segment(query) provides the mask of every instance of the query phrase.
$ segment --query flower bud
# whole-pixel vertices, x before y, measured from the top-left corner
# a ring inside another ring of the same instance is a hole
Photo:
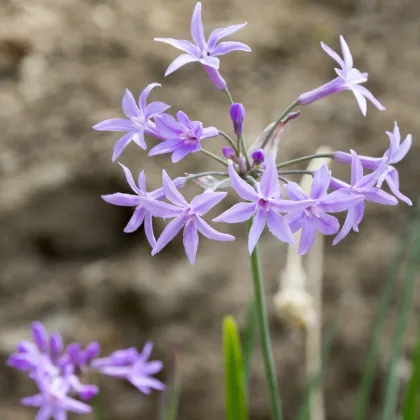
[[[84,351],[84,358],[86,359],[86,363],[88,363],[94,359],[95,358],[99,356],[100,350],[100,345],[98,342],[94,341],[87,345]]]
[[[238,136],[242,135],[243,127],[243,123],[245,115],[245,109],[243,105],[239,103],[235,103],[231,105],[230,110],[230,117],[233,123],[234,127],[234,131],[237,136]]]
[[[99,388],[95,385],[82,385],[78,391],[79,396],[82,400],[87,401],[95,397],[99,392]]]
[[[265,154],[262,148],[257,150],[255,150],[252,154],[252,158],[254,162],[254,164],[258,166],[259,165],[264,162],[265,158]]]
[[[35,321],[32,325],[32,333],[34,341],[40,352],[45,352],[47,351],[49,338],[48,333],[43,324],[37,321]]]
[[[204,64],[204,68],[213,84],[216,88],[217,89],[222,91],[227,89],[227,85],[226,82],[217,70],[212,67],[205,65]]]
[[[62,339],[61,335],[56,333],[52,333],[49,340],[49,346],[51,358],[54,360],[60,356],[63,351],[64,348]]]
[[[228,159],[232,159],[230,160],[236,161],[237,156],[236,155],[235,151],[230,147],[223,147],[222,150],[222,154]]]

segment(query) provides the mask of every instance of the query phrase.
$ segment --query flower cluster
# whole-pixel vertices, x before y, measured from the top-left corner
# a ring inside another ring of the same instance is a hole
[[[33,322],[32,327],[33,342],[27,341],[22,341],[17,345],[16,352],[9,357],[7,364],[11,367],[28,373],[29,377],[34,381],[38,389],[38,394],[23,398],[20,403],[27,406],[38,407],[39,411],[36,420],[62,420],[67,418],[67,412],[83,414],[91,412],[91,406],[83,401],[89,401],[98,394],[99,389],[95,383],[95,375],[101,374],[126,379],[143,393],[149,394],[152,389],[163,390],[164,384],[151,376],[161,370],[164,365],[159,361],[149,361],[152,349],[152,343],[147,343],[140,354],[135,348],[119,350],[104,358],[99,358],[100,346],[97,342],[91,342],[84,349],[77,343],[72,343],[65,347],[61,336],[56,333],[49,334],[43,325],[39,322]]]
[[[246,23],[215,29],[206,41],[201,16],[201,3],[197,2],[191,19],[191,35],[193,42],[169,38],[154,38],[184,52],[169,65],[165,77],[187,64],[197,62],[201,64],[216,88],[225,92],[230,104],[229,114],[234,132],[232,137],[214,127],[204,127],[203,122],[191,120],[183,111],[178,111],[175,117],[166,112],[170,106],[160,102],[145,103],[150,91],[159,84],[151,83],[142,92],[137,105],[131,93],[127,89],[122,105],[126,119],[110,119],[94,126],[96,130],[122,131],[127,133],[116,143],[112,159],[116,160],[128,143],[132,141],[146,150],[144,135],[148,135],[157,143],[149,151],[148,156],[170,153],[174,164],[193,153],[201,152],[225,167],[225,171],[211,171],[186,175],[173,181],[163,169],[163,186],[147,193],[145,175],[141,170],[137,185],[129,169],[122,165],[128,183],[135,194],[114,193],[101,197],[107,202],[115,205],[135,207],[134,213],[124,231],[132,232],[144,224],[145,233],[152,248],[152,255],[158,254],[183,228],[183,243],[189,262],[195,263],[200,233],[207,238],[218,241],[231,241],[235,237],[216,231],[202,217],[224,199],[228,192],[216,191],[230,186],[243,201],[238,203],[214,219],[213,222],[240,223],[252,218],[247,250],[253,252],[265,227],[282,242],[298,246],[298,254],[303,255],[309,252],[318,232],[324,235],[335,235],[333,245],[337,244],[353,230],[357,232],[363,218],[366,201],[387,205],[397,205],[397,198],[411,205],[410,199],[400,192],[398,171],[393,165],[401,161],[411,147],[412,139],[410,134],[402,143],[399,128],[396,122],[393,132],[387,132],[391,147],[380,157],[359,156],[355,151],[346,152],[338,151],[330,155],[338,162],[351,165],[351,179],[350,183],[334,178],[326,164],[310,174],[313,178],[309,195],[287,177],[292,174],[306,174],[307,171],[284,169],[289,166],[326,155],[305,156],[291,161],[276,163],[278,143],[286,125],[301,114],[296,108],[345,90],[351,90],[363,115],[367,113],[367,99],[380,111],[386,109],[363,84],[368,80],[368,74],[353,67],[353,58],[345,39],[340,35],[342,57],[322,42],[322,49],[338,63],[337,77],[322,86],[300,95],[280,116],[278,120],[268,126],[249,149],[243,136],[245,113],[244,105],[234,102],[225,80],[220,73],[220,61],[218,57],[234,51],[252,51],[247,45],[239,42],[220,40],[245,27]],[[221,148],[221,155],[217,155],[203,148],[202,141],[218,136],[226,140],[229,145]],[[190,180],[204,188],[204,192],[187,201],[179,190]],[[152,217],[171,219],[157,240],[153,234]],[[335,213],[347,212],[344,223],[341,227]],[[301,230],[300,243],[296,245],[293,233]],[[391,193],[381,190],[386,182]]]

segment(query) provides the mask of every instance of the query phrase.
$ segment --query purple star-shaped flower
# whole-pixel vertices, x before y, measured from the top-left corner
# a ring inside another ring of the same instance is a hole
[[[184,65],[193,62],[199,62],[205,66],[218,70],[221,61],[216,56],[224,55],[234,51],[252,51],[248,46],[240,42],[227,41],[218,43],[221,39],[234,33],[244,27],[247,23],[233,25],[225,28],[215,29],[210,35],[207,42],[205,38],[203,25],[201,17],[201,2],[198,2],[194,9],[191,22],[191,36],[194,43],[186,40],[179,40],[171,38],[156,38],[153,40],[166,43],[186,53],[179,56],[170,64],[165,74],[167,76]]]
[[[387,205],[397,205],[398,201],[394,197],[375,186],[379,177],[383,171],[384,162],[373,172],[367,175],[363,176],[363,167],[360,159],[356,152],[351,150],[352,159],[351,166],[351,185],[335,178],[331,178],[330,188],[337,189],[350,195],[362,195],[366,201]],[[365,205],[363,201],[348,209],[347,216],[340,232],[334,239],[333,244],[334,245],[341,241],[352,229],[356,232],[359,231],[358,227],[364,215]]]
[[[412,145],[412,135],[409,133],[401,144],[401,137],[399,128],[397,122],[395,122],[393,132],[386,131],[390,141],[390,146],[382,158],[375,158],[367,156],[359,156],[360,161],[365,169],[376,170],[382,165],[382,173],[378,178],[377,187],[381,187],[384,181],[387,183],[390,189],[395,196],[406,203],[411,206],[412,204],[411,200],[406,196],[400,192],[398,170],[392,165],[399,162],[405,157]],[[349,164],[352,162],[352,155],[349,153],[339,151],[334,153],[334,158],[337,162]],[[385,159],[385,165],[382,164]]]
[[[341,69],[335,68],[338,77],[314,90],[301,94],[297,100],[298,104],[303,105],[311,103],[317,100],[335,93],[347,90],[352,91],[355,96],[362,114],[366,116],[367,106],[366,99],[370,100],[377,109],[385,111],[385,107],[373,96],[371,92],[364,87],[360,85],[368,80],[368,73],[363,73],[353,67],[353,59],[349,48],[342,35],[340,41],[343,58],[343,60],[338,54],[325,44],[321,42],[321,45],[324,51],[340,65]]]
[[[157,83],[152,83],[147,86],[140,95],[137,105],[132,93],[127,89],[123,97],[122,106],[126,118],[116,118],[103,121],[92,127],[96,130],[103,131],[127,132],[117,142],[114,147],[112,161],[117,159],[128,144],[133,141],[145,151],[147,147],[144,138],[144,134],[150,132],[153,136],[154,126],[150,119],[167,110],[170,106],[162,102],[153,102],[146,104],[147,99],[152,89],[161,85]]]
[[[278,212],[287,212],[300,210],[308,205],[308,202],[298,202],[281,199],[281,190],[278,178],[276,165],[274,159],[270,157],[260,182],[255,183],[255,188],[250,185],[240,177],[234,168],[233,164],[230,160],[228,169],[231,185],[241,198],[251,203],[238,203],[213,220],[214,222],[237,223],[241,223],[255,216],[249,233],[248,246],[249,253],[251,254],[255,247],[263,231],[266,224],[273,235],[275,235],[281,241],[295,245],[294,238],[285,217]]]
[[[39,407],[39,411],[35,420],[49,420],[52,418],[55,420],[65,420],[67,417],[67,412],[72,412],[80,414],[86,414],[91,412],[91,407],[88,405],[68,396],[71,389],[70,383],[60,376],[51,377],[42,370],[38,370],[34,376],[34,379],[39,389],[40,393],[29,397],[24,398],[20,401],[23,405],[35,407]]]
[[[139,228],[144,221],[144,228],[147,239],[149,243],[153,248],[156,244],[156,242],[153,230],[152,215],[143,205],[141,198],[145,198],[148,197],[157,200],[164,198],[165,194],[162,187],[150,192],[146,192],[146,178],[143,170],[141,171],[138,178],[138,186],[137,186],[129,169],[120,163],[121,167],[122,167],[129,185],[135,194],[117,193],[102,196],[102,199],[108,203],[119,206],[137,207],[136,208],[130,220],[124,229],[124,232],[129,233],[133,232]],[[184,186],[186,181],[185,177],[178,177],[173,182],[178,188]]]
[[[348,194],[339,190],[326,194],[331,180],[331,174],[327,166],[323,165],[320,169],[314,172],[313,177],[313,182],[309,196],[303,191],[297,183],[293,182],[286,183],[285,187],[291,200],[300,201],[312,200],[304,210],[291,213],[287,216],[291,231],[295,232],[301,229],[301,236],[298,254],[303,255],[307,253],[315,241],[316,230],[325,235],[332,235],[338,232],[340,226],[338,220],[327,212],[335,213],[347,210],[361,202],[364,198],[362,195]]]
[[[214,229],[204,221],[201,217],[209,211],[223,199],[227,194],[227,192],[215,192],[208,190],[197,196],[189,204],[176,188],[175,184],[169,177],[165,170],[163,170],[163,188],[166,197],[172,204],[148,198],[141,199],[142,204],[154,216],[166,218],[175,218],[165,228],[156,243],[152,251],[153,256],[162,250],[179,232],[183,227],[183,243],[188,258],[191,264],[194,264],[198,247],[199,240],[198,231],[206,237],[213,240],[222,241],[230,241],[234,240],[234,236],[219,232]]]
[[[93,367],[105,375],[126,379],[134,386],[145,394],[150,394],[151,389],[164,390],[164,384],[151,376],[161,371],[164,364],[160,361],[149,361],[153,346],[149,341],[144,347],[140,355],[135,348],[131,348],[117,351],[105,358],[97,359],[93,362]]]
[[[151,156],[168,153],[172,153],[172,163],[178,162],[191,153],[197,152],[201,150],[201,141],[208,138],[214,137],[219,135],[218,129],[214,127],[209,127],[203,128],[203,124],[199,121],[191,121],[187,115],[180,110],[177,114],[178,121],[172,116],[168,114],[162,114],[155,117],[156,129],[160,136],[166,140],[153,147],[149,152],[149,156]]]
[[[37,369],[39,365],[47,360],[51,360],[51,369],[58,362],[58,358],[62,355],[63,349],[62,337],[56,333],[49,335],[42,323],[36,321],[32,323],[32,331],[33,343],[25,340],[20,342],[17,346],[17,352],[10,356],[7,362],[9,366],[22,371],[33,371]]]

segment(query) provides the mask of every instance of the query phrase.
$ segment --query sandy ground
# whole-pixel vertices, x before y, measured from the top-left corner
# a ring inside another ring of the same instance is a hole
[[[183,382],[180,419],[223,419],[223,382],[221,352],[221,318],[230,312],[243,324],[252,289],[248,271],[245,234],[239,225],[226,228],[238,237],[236,242],[221,245],[202,239],[196,266],[189,266],[179,238],[158,256],[152,258],[142,231],[127,236],[122,230],[131,212],[105,204],[99,195],[127,189],[119,167],[109,162],[116,135],[94,132],[90,127],[100,120],[120,115],[120,103],[125,87],[137,94],[152,80],[165,84],[154,95],[207,124],[230,131],[225,97],[213,88],[199,65],[191,64],[164,80],[164,70],[177,53],[173,48],[153,42],[155,36],[187,37],[194,0],[0,0],[0,354],[3,361],[18,340],[26,336],[30,322],[38,318],[70,340],[100,340],[106,352],[123,346],[142,345],[148,339],[155,341],[155,356],[168,362],[173,345],[178,346]],[[279,154],[285,159],[311,153],[324,143],[337,150],[354,148],[361,154],[381,155],[388,145],[384,131],[392,128],[394,119],[399,122],[403,134],[414,133],[414,147],[399,168],[403,192],[417,200],[419,174],[418,119],[420,59],[420,4],[414,0],[305,0],[204,0],[204,19],[207,30],[248,20],[249,25],[234,37],[252,46],[252,54],[236,53],[223,57],[221,69],[236,99],[247,107],[246,136],[250,142],[301,92],[314,88],[334,76],[332,62],[318,46],[321,40],[337,49],[339,33],[344,35],[351,46],[357,67],[370,73],[369,87],[388,108],[383,114],[369,105],[367,118],[362,117],[350,92],[334,96],[305,109],[284,136]],[[326,325],[341,310],[339,331],[326,372],[326,405],[329,419],[350,420],[369,335],[370,322],[396,239],[409,209],[402,203],[396,208],[368,206],[360,234],[352,234],[341,245],[327,250],[324,292]],[[278,322],[272,302],[286,250],[268,233],[261,239],[265,282],[279,381],[287,419],[292,418],[302,395],[304,372],[302,366],[304,335]],[[154,418],[156,397],[144,397],[127,385],[112,380],[103,387],[109,420]],[[121,160],[136,172],[145,168],[150,186],[158,186],[163,166],[174,176],[212,167],[198,154],[175,166],[165,157],[151,159],[135,146],[128,147]],[[5,367],[0,367],[0,416],[2,420],[32,419],[35,412],[19,407],[19,398],[33,391],[27,379]],[[253,420],[270,418],[261,359],[257,351],[252,371],[250,412]],[[386,371],[388,336],[384,336],[381,360],[371,406],[374,419]],[[207,147],[217,153],[223,141],[210,140]],[[410,333],[405,347],[409,356],[414,338]],[[233,195],[219,206],[218,212],[234,202]],[[333,169],[339,176],[346,176],[346,169],[337,165]],[[197,190],[187,188],[187,195]]]

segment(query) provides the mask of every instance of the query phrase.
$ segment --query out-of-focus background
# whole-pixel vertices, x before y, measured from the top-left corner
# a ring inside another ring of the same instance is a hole
[[[188,113],[192,118],[228,131],[230,127],[225,96],[214,89],[199,64],[189,64],[164,80],[163,72],[178,52],[171,47],[153,42],[153,37],[189,38],[189,24],[194,0],[0,0],[0,419],[5,420],[32,420],[35,411],[19,407],[19,398],[35,391],[26,378],[3,364],[17,341],[27,336],[31,320],[39,320],[71,340],[100,340],[105,353],[124,346],[142,346],[148,338],[155,343],[154,356],[168,362],[174,345],[178,348],[182,377],[181,420],[224,418],[221,325],[223,314],[232,313],[242,326],[252,291],[247,259],[246,236],[241,226],[225,226],[238,240],[224,244],[201,240],[196,266],[189,266],[179,238],[153,258],[142,231],[129,235],[122,233],[131,211],[104,203],[99,195],[128,190],[122,172],[109,158],[119,134],[94,132],[90,126],[101,120],[122,115],[120,105],[125,87],[137,94],[150,82],[164,83],[152,96]],[[304,108],[301,117],[289,126],[280,146],[281,159],[312,153],[321,144],[337,150],[356,149],[359,153],[380,156],[389,145],[385,133],[397,119],[403,135],[414,134],[414,146],[399,168],[402,191],[417,201],[419,170],[420,38],[420,3],[415,0],[203,0],[203,16],[207,35],[214,28],[248,20],[248,26],[231,38],[249,44],[253,53],[236,52],[222,58],[221,70],[235,98],[247,107],[246,136],[250,143],[299,93],[317,87],[334,76],[332,60],[319,48],[321,39],[336,50],[340,33],[346,37],[358,68],[369,73],[369,87],[388,109],[383,113],[369,105],[367,118],[363,118],[351,93],[340,94]],[[345,420],[351,417],[370,330],[370,322],[396,240],[409,208],[402,202],[397,208],[369,205],[359,234],[352,234],[336,248],[327,247],[325,285],[325,323],[335,317],[342,301],[339,329],[326,371],[326,405],[329,419]],[[294,415],[304,387],[304,334],[277,321],[272,302],[286,250],[270,233],[262,237],[263,264],[278,375],[287,418]],[[104,385],[104,400],[109,420],[153,419],[156,408],[156,397],[145,397],[125,383],[112,379]],[[145,152],[130,144],[120,159],[135,172],[145,169],[150,187],[159,187],[163,166],[173,175],[211,169],[211,163],[197,154],[173,166],[167,157],[148,158]],[[257,351],[251,376],[250,409],[253,420],[269,419],[269,408],[261,358]],[[377,411],[386,370],[388,334],[393,329],[387,328],[371,405],[372,417]],[[406,342],[407,357],[413,346],[415,324],[413,320]],[[206,140],[207,147],[216,152],[224,145],[221,139]],[[233,195],[218,207],[219,213],[234,202]],[[335,174],[347,176],[347,168],[334,165]],[[187,189],[187,195],[199,190],[197,186]]]

